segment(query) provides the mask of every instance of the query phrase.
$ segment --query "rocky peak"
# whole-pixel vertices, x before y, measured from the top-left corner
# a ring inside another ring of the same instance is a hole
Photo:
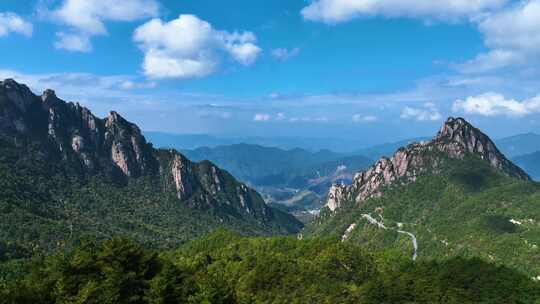
[[[45,101],[52,99],[57,99],[57,97],[55,91],[51,89],[46,89],[43,93],[41,97],[43,102],[47,102]]]
[[[435,140],[440,141],[452,141],[461,144],[468,151],[472,153],[477,152],[483,152],[488,151],[500,153],[488,136],[482,133],[481,131],[474,127],[463,118],[456,118],[450,117],[443,125],[436,136]]]
[[[505,174],[512,177],[527,180],[531,178],[522,170],[509,161],[498,149],[489,137],[462,118],[456,118],[450,117],[443,125],[435,138],[433,142],[438,143],[440,147],[448,153],[454,158],[462,158],[468,153],[474,154],[489,162],[491,166],[499,170]],[[456,150],[455,144],[459,145]]]
[[[127,123],[125,119],[116,112],[114,111],[110,111],[106,119],[105,118],[106,126],[111,126],[114,124],[120,123],[121,124],[125,124]]]
[[[41,96],[34,95],[29,88],[11,79],[0,82],[0,102],[6,106],[0,109],[0,134],[17,134],[17,136],[34,136],[40,139],[45,135],[58,149],[63,159],[71,159],[70,154],[76,154],[90,175],[99,167],[108,166],[112,163],[128,177],[137,177],[143,173],[152,159],[151,147],[147,144],[138,127],[126,120],[117,113],[113,111],[104,119],[97,118],[86,108],[76,103],[66,102],[59,98],[54,91],[49,89],[44,91]]]
[[[5,95],[12,103],[16,107],[18,111],[25,113],[29,110],[35,97],[35,96],[27,86],[19,83],[12,79],[7,79],[0,82],[0,94]]]
[[[444,159],[437,155],[443,154],[452,159],[462,159],[469,155],[474,155],[488,162],[494,168],[499,170],[502,174],[522,180],[530,180],[529,176],[521,169],[508,160],[496,147],[489,137],[462,118],[456,118],[450,117],[443,125],[434,139],[430,141],[421,143],[414,143],[400,149],[390,158],[383,157],[365,171],[356,174],[350,186],[336,185],[330,189],[326,206],[333,211],[340,207],[344,201],[354,201],[359,203],[369,198],[380,196],[385,187],[398,182],[402,184],[414,182],[418,176],[427,172],[437,173],[441,170]]]
[[[126,120],[116,112],[111,111],[105,121],[105,140],[111,144],[111,156],[113,161],[122,172],[128,176],[139,176],[145,171],[148,159],[150,156],[148,152],[148,146],[139,128]]]

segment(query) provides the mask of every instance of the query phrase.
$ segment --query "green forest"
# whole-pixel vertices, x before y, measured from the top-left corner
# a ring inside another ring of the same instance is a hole
[[[319,218],[303,230],[304,235],[311,237],[333,236],[339,239],[351,224],[356,224],[356,228],[348,234],[348,240],[362,244],[373,250],[393,248],[407,254],[413,251],[410,238],[396,232],[396,230],[403,230],[414,234],[418,241],[418,258],[445,259],[459,256],[466,257],[479,257],[492,263],[509,266],[533,277],[540,275],[540,251],[537,244],[540,244],[540,224],[536,219],[540,218],[540,184],[529,181],[522,181],[505,176],[476,157],[469,157],[458,161],[447,160],[447,167],[439,174],[430,174],[419,177],[416,182],[404,185],[397,184],[386,189],[381,197],[369,199],[360,205],[348,202],[334,213],[324,210]],[[381,229],[369,223],[362,215],[369,214],[377,218],[382,218],[388,229]]]
[[[300,240],[290,237],[245,237],[223,230],[217,231],[170,251],[154,251],[126,238],[118,237],[102,241],[86,238],[74,247],[46,256],[37,256],[30,260],[5,262],[1,267],[0,303],[386,303],[540,303],[540,285],[524,275],[508,268],[487,263],[479,259],[452,258],[447,260],[413,262],[398,251],[368,251],[365,247],[333,239],[314,239]]]

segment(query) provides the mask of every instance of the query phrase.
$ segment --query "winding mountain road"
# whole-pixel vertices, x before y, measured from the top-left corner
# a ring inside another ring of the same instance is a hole
[[[379,221],[371,216],[370,214],[362,214],[362,218],[366,219],[370,224],[375,225],[380,228],[386,230],[390,230],[395,231],[398,233],[406,235],[410,237],[412,241],[412,243],[414,250],[412,258],[413,262],[417,259],[418,245],[417,239],[415,235],[409,232],[401,230],[386,227],[384,224],[384,220],[382,216],[380,214],[381,221]],[[348,236],[352,232],[348,230],[346,234]]]

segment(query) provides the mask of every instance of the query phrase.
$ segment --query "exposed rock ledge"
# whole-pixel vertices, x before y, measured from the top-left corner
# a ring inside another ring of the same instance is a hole
[[[401,148],[390,158],[383,157],[365,171],[356,174],[351,185],[335,185],[330,189],[326,206],[333,212],[345,202],[361,202],[369,198],[380,196],[384,187],[393,184],[398,181],[405,184],[415,181],[419,175],[428,171],[436,172],[440,169],[442,162],[441,158],[433,157],[435,153],[440,152],[454,159],[462,159],[469,154],[473,154],[488,162],[492,166],[508,176],[524,180],[530,180],[529,176],[521,169],[508,160],[496,147],[489,137],[474,127],[462,118],[454,118],[450,117],[443,125],[435,138],[430,141],[419,143],[414,143],[406,147]]]

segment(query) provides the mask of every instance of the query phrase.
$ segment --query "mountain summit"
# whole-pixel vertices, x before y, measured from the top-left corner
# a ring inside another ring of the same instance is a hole
[[[435,138],[429,141],[411,144],[398,150],[391,158],[383,157],[368,169],[355,175],[351,186],[335,185],[330,189],[326,206],[333,212],[345,201],[353,201],[360,202],[372,197],[376,197],[381,195],[383,188],[395,184],[405,184],[415,181],[420,174],[429,173],[437,174],[443,170],[447,159],[463,159],[467,156],[477,157],[489,163],[491,167],[495,168],[505,175],[523,180],[530,180],[529,176],[521,169],[508,160],[497,148],[489,137],[462,118],[456,118],[450,117],[442,126]]]
[[[162,239],[169,243],[180,242],[218,227],[225,227],[247,234],[286,234],[298,231],[302,225],[292,216],[267,206],[259,194],[236,180],[227,172],[206,160],[195,164],[176,151],[155,149],[148,143],[138,127],[113,111],[104,119],[97,118],[86,108],[77,103],[63,101],[51,90],[46,90],[41,96],[34,95],[27,86],[9,79],[0,82],[0,177],[5,195],[0,200],[0,210],[3,206],[14,213],[11,217],[3,215],[0,240],[18,235],[33,236],[25,244],[40,242],[44,245],[66,240],[65,233],[108,235],[122,232],[145,241]],[[17,217],[30,221],[32,225],[19,225],[15,222]]]
[[[540,242],[540,184],[533,182],[526,173],[507,159],[486,135],[462,118],[449,118],[432,140],[411,144],[398,150],[391,158],[382,158],[367,170],[356,174],[351,185],[336,185],[331,188],[326,205],[319,216],[302,231],[306,237],[323,236],[333,236],[344,241],[360,243],[373,250],[388,249],[396,254],[407,256],[415,260],[459,257],[479,257],[497,264],[513,267],[534,277],[539,276],[538,249]]]

